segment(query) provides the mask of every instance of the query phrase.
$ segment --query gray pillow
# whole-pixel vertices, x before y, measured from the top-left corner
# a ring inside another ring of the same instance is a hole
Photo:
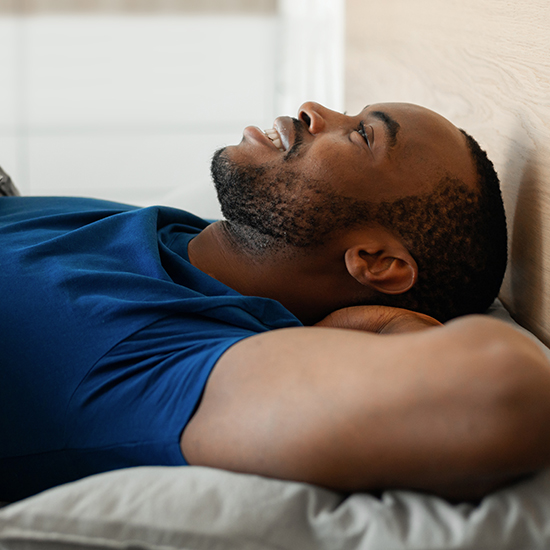
[[[468,504],[452,505],[437,497],[404,491],[386,491],[379,500],[372,495],[358,493],[347,496],[301,483],[288,482],[200,467],[143,467],[105,473],[56,488],[7,507],[0,511],[0,547],[5,550],[127,548],[144,550],[195,549],[259,550],[360,549],[509,549],[550,547],[550,472],[543,473],[531,480],[486,497],[477,507]]]

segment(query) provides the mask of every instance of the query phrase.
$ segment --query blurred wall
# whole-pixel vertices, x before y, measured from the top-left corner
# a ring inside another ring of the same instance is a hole
[[[15,2],[19,8],[28,7],[23,16],[6,13],[0,19],[0,63],[3,83],[0,89],[0,162],[26,194],[77,194],[140,204],[163,203],[188,209],[209,218],[220,215],[209,175],[210,156],[217,147],[240,141],[243,127],[251,123],[270,127],[275,114],[275,68],[277,64],[277,21],[274,9],[255,10],[250,14],[241,10],[216,15],[182,11],[182,4],[173,12],[167,9],[169,2],[148,2],[150,10],[157,4],[158,12],[133,11],[145,2],[112,2],[129,9],[113,12],[100,9],[104,2],[39,1]],[[86,3],[91,11],[80,13]],[[68,8],[78,5],[77,11]]]
[[[220,214],[209,173],[212,152],[223,145],[239,143],[244,126],[272,127],[274,118],[281,114],[295,115],[301,102],[312,98],[339,109],[343,108],[343,0],[121,0],[0,0],[0,164],[9,172],[25,194],[84,195],[143,205],[162,203],[186,209],[208,218],[219,218]]]
[[[0,12],[9,13],[22,13],[26,14],[71,12],[76,13],[108,12],[143,13],[157,13],[161,12],[176,13],[190,13],[194,12],[207,13],[274,13],[276,9],[276,0],[0,0]]]

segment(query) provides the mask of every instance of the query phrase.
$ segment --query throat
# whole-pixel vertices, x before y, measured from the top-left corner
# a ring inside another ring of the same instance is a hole
[[[231,243],[234,252],[237,256],[246,257],[248,262],[256,264],[270,264],[279,265],[283,262],[290,265],[300,263],[300,259],[309,256],[306,247],[293,246],[281,238],[266,234],[252,227],[228,222],[221,222],[229,243]]]
[[[270,256],[261,252],[268,248],[262,247],[260,243],[251,249],[247,246],[248,240],[246,235],[236,230],[227,222],[221,221],[210,225],[190,241],[188,251],[191,264],[205,273],[242,294],[249,295],[266,296],[268,284],[264,280],[269,278],[266,274],[269,270],[265,264],[269,263],[265,258]]]
[[[228,241],[233,248],[236,254],[243,255],[249,255],[255,261],[262,261],[268,254],[281,249],[281,244],[273,237],[265,234],[250,226],[232,223],[223,220],[222,225],[222,229],[225,233]]]
[[[323,292],[318,292],[318,286],[313,275],[318,270],[303,268],[311,263],[308,259],[308,254],[303,251],[301,255],[292,258],[283,250],[276,251],[272,248],[262,248],[251,250],[241,243],[242,234],[234,232],[227,222],[217,222],[209,226],[190,242],[188,252],[191,263],[200,270],[243,295],[270,298],[279,302],[305,324],[313,324],[328,313],[327,304],[323,304]]]

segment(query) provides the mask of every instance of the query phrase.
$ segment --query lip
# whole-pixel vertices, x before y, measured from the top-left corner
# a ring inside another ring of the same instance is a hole
[[[290,149],[293,144],[295,140],[295,133],[294,124],[293,120],[289,117],[283,116],[275,119],[274,123],[274,127],[280,135],[281,141],[286,153]]]
[[[270,147],[279,153],[281,153],[274,144],[264,132],[259,128],[255,126],[247,126],[243,132],[243,136],[248,139]]]

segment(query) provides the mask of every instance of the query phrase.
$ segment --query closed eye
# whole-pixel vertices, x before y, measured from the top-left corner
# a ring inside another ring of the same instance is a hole
[[[356,130],[361,136],[369,147],[370,149],[370,144],[369,139],[366,132],[365,127],[363,122],[361,121],[359,124],[359,125]]]

